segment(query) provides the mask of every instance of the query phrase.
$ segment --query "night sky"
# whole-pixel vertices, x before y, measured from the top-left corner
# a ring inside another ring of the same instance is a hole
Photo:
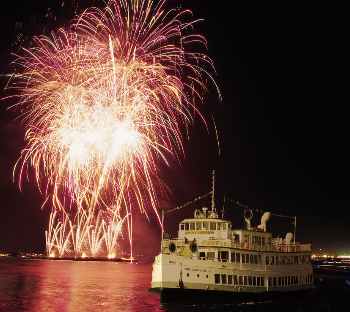
[[[181,165],[174,163],[174,167],[163,170],[163,177],[172,192],[168,199],[161,200],[162,206],[173,207],[209,190],[211,170],[216,169],[218,206],[222,203],[224,197],[237,200],[254,208],[298,216],[297,240],[312,242],[315,249],[326,248],[336,251],[350,251],[349,203],[348,192],[350,171],[348,145],[348,116],[346,108],[349,102],[348,87],[348,57],[346,28],[341,8],[299,5],[288,3],[277,6],[243,4],[239,1],[183,0],[183,7],[192,9],[196,18],[205,19],[197,27],[208,39],[208,54],[216,61],[217,79],[222,95],[221,102],[212,88],[201,109],[208,119],[208,132],[199,119],[195,120],[189,140],[185,142],[186,156]],[[14,111],[7,111],[8,101],[2,100],[0,106],[0,250],[44,250],[44,232],[47,222],[48,210],[40,210],[42,198],[34,184],[27,183],[21,193],[12,181],[12,169],[23,145],[24,130]],[[11,52],[17,52],[16,37],[21,29],[26,36],[39,33],[43,29],[48,6],[57,15],[56,24],[64,23],[70,11],[69,0],[60,8],[61,1],[27,1],[25,6],[13,1],[12,7],[1,10],[0,50],[1,60],[0,69],[1,75],[7,73]],[[140,250],[150,249],[153,254],[159,247],[159,229],[152,219],[149,223],[143,220],[137,220],[139,232],[136,236]],[[243,213],[237,207],[226,205],[226,216],[239,225]],[[166,224],[172,230],[183,216],[191,217],[193,211],[189,208],[179,214],[170,216]],[[219,155],[210,114],[215,118],[220,139],[221,155]],[[3,90],[6,79],[1,77],[1,97],[7,95]],[[146,234],[151,244],[140,242]],[[23,22],[24,27],[18,26],[18,22]]]

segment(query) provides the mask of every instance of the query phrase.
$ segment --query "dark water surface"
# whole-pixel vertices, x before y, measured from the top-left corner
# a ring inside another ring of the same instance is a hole
[[[323,311],[337,312],[342,311],[350,311],[350,304],[343,309],[338,298],[331,300],[333,295],[325,295],[312,299],[311,303],[304,303],[292,302],[287,304],[274,302],[256,303],[251,302],[237,305],[202,305],[198,304],[184,305],[180,304],[160,305],[159,295],[148,291],[150,285],[152,264],[134,264],[110,262],[87,262],[65,261],[0,259],[0,311],[10,312],[15,311],[28,311],[32,312],[51,311],[73,312],[88,311],[138,311],[142,312],[153,311],[239,311],[294,311],[298,312]]]

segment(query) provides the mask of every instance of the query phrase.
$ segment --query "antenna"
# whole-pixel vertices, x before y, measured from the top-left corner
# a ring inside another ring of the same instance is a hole
[[[222,209],[222,214],[221,218],[224,219],[224,213],[226,201],[226,196],[224,196],[223,204]]]
[[[215,170],[213,170],[212,173],[212,187],[211,196],[212,194],[211,203],[211,211],[214,212],[216,211],[215,204]]]

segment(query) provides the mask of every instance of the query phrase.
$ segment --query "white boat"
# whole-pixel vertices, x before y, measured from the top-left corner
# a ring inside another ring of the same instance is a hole
[[[239,298],[253,299],[285,295],[291,293],[302,293],[313,288],[313,272],[311,262],[311,244],[302,244],[295,241],[295,233],[286,233],[283,238],[273,238],[271,233],[267,231],[267,222],[273,214],[266,212],[262,214],[260,225],[252,226],[251,221],[252,211],[247,209],[245,214],[246,228],[240,229],[234,229],[230,221],[220,218],[214,206],[214,188],[212,190],[212,209],[203,208],[195,210],[193,218],[183,220],[179,225],[177,237],[170,238],[163,234],[160,254],[156,256],[153,265],[151,290],[159,291],[163,301],[177,300],[186,297],[192,299],[199,295],[211,301],[215,297],[232,299]],[[294,223],[296,226],[296,218],[292,217]],[[276,215],[282,217],[287,216]]]

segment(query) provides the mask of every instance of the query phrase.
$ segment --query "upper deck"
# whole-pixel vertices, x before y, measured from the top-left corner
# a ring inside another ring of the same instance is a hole
[[[204,209],[201,211],[196,209],[194,218],[190,219],[186,219],[179,223],[178,237],[171,241],[175,241],[178,246],[195,240],[198,245],[202,247],[221,247],[255,251],[278,252],[311,252],[311,244],[302,244],[293,240],[293,233],[287,233],[284,238],[281,237],[273,238],[271,233],[266,231],[266,221],[257,227],[251,227],[249,222],[247,229],[233,229],[231,222],[218,217],[217,213]],[[167,244],[165,239],[163,245]]]

